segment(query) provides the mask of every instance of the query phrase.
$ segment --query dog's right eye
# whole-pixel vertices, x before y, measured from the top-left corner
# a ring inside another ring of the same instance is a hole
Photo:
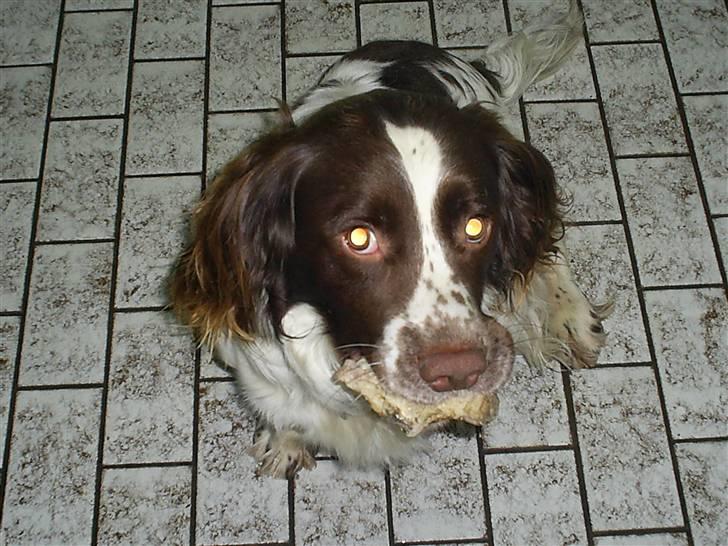
[[[347,232],[345,236],[345,241],[349,249],[358,254],[367,255],[376,253],[379,249],[379,247],[375,233],[370,228],[363,226],[357,226]]]

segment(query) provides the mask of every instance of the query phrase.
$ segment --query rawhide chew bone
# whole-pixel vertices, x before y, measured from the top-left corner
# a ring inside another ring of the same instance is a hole
[[[498,395],[476,393],[465,391],[436,404],[425,404],[416,402],[386,390],[364,358],[357,361],[349,358],[334,375],[334,379],[352,391],[359,394],[367,401],[374,412],[381,416],[393,416],[401,425],[408,437],[418,436],[429,424],[450,420],[460,420],[476,425],[480,425],[495,418],[498,408]]]

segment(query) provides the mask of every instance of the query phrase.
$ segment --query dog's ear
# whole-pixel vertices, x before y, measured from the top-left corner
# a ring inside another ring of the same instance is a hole
[[[526,283],[535,265],[557,250],[555,245],[563,235],[562,208],[567,204],[559,195],[552,166],[543,154],[530,145],[520,141],[508,134],[496,141],[496,155],[498,163],[498,186],[501,197],[500,224],[497,233],[497,251],[501,264],[501,271],[508,288],[515,279]]]
[[[280,133],[269,135],[255,143],[226,165],[207,191],[193,217],[193,242],[182,255],[171,281],[171,302],[179,316],[192,327],[203,342],[211,343],[219,334],[229,332],[249,340],[267,325],[262,318],[269,312],[275,317],[284,300],[283,269],[286,258],[294,244],[295,232],[292,198],[296,183],[304,167],[306,157],[305,146],[295,143],[294,128]]]

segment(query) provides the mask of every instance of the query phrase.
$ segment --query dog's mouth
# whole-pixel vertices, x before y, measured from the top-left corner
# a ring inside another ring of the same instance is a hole
[[[365,361],[377,377],[385,391],[418,404],[437,405],[450,399],[476,395],[492,395],[510,378],[514,357],[512,340],[506,329],[491,320],[492,324],[481,325],[481,331],[474,334],[460,328],[455,335],[453,327],[441,328],[431,327],[427,329],[408,327],[401,328],[395,348],[358,347],[346,350],[341,360]]]

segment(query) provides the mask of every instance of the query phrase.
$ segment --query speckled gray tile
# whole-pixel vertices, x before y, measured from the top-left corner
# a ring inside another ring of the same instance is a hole
[[[264,132],[272,118],[270,113],[250,112],[252,113],[233,113],[211,114],[208,119],[207,156],[208,182],[212,181],[215,173],[228,161],[232,159],[248,145]]]
[[[325,0],[317,2],[312,2],[308,0],[287,0],[286,5],[286,48],[288,53],[301,53],[337,51],[344,52],[356,48],[356,32],[354,0]]]
[[[296,540],[303,545],[344,544],[356,544],[376,546],[387,543],[388,539],[384,473],[380,470],[362,471],[341,467],[338,463],[331,461],[319,461],[314,471],[302,473],[296,481],[295,508]]]
[[[594,84],[585,44],[583,38],[565,63],[555,75],[531,86],[524,96],[524,100],[539,100],[590,99],[595,98]],[[565,13],[569,5],[566,0],[553,1],[511,0],[509,5],[512,28],[516,31],[531,23],[553,16],[560,11]]]
[[[298,57],[291,57],[286,60],[286,100],[290,105],[294,104],[307,91],[317,83],[326,69],[336,62],[341,57],[338,55],[326,55],[324,56]]]
[[[627,246],[624,230],[621,225],[571,227],[567,231],[565,241],[576,282],[592,301],[599,303],[605,302],[610,298],[614,300],[614,309],[611,316],[605,322],[604,326],[608,334],[607,343],[599,358],[599,363],[645,362],[650,360],[645,331]]]
[[[728,535],[728,501],[726,495],[728,488],[728,443],[724,442],[688,443],[676,445],[676,452],[695,546],[704,546],[721,544]]]
[[[176,57],[200,57],[205,55],[207,3],[203,0],[170,0],[162,3],[157,0],[141,0],[138,9],[137,28],[135,42],[135,59],[163,58]]]
[[[54,116],[103,115],[123,114],[126,89],[129,48],[132,16],[131,12],[66,13],[63,26],[53,100],[52,112]]]
[[[570,436],[561,373],[555,363],[552,369],[531,367],[519,356],[514,364],[513,377],[499,393],[500,404],[497,418],[483,427],[483,439],[486,448],[506,448],[526,446],[570,445]]]
[[[234,374],[232,368],[228,367],[225,363],[213,357],[211,352],[207,345],[202,345],[200,348],[201,355],[200,372],[200,378],[231,378]]]
[[[388,3],[361,5],[360,10],[362,40],[363,44],[376,40],[415,40],[432,43],[432,31],[428,6],[426,2],[406,2],[402,3]]]
[[[658,10],[679,88],[683,92],[728,91],[728,40],[726,32],[728,25],[728,11],[723,0],[657,0]]]
[[[11,387],[13,382],[15,367],[20,321],[19,317],[0,317],[0,446],[5,446],[8,421],[9,407],[11,395]],[[4,449],[0,449],[0,468],[3,468]]]
[[[602,536],[593,538],[595,546],[688,546],[687,538],[685,534],[675,533],[666,534],[661,533],[657,534],[640,534],[613,536]]]
[[[728,213],[728,149],[728,99],[728,95],[714,95],[712,96],[684,96],[683,100],[702,179],[711,213]]]
[[[528,544],[558,544],[567,545],[586,544],[586,531],[580,498],[573,451],[489,455],[485,457],[493,531],[494,544],[517,546]]]
[[[166,61],[135,64],[127,149],[126,174],[141,174],[187,172],[200,172],[202,167],[204,61]]]
[[[572,206],[567,215],[568,220],[621,220],[612,171],[598,107],[595,103],[575,103],[571,104],[527,104],[526,109],[531,143],[544,153],[553,165],[559,183],[573,199]]]
[[[720,276],[713,246],[707,229],[707,225],[692,164],[688,157],[671,158],[627,159],[617,161],[625,207],[635,248],[642,285],[681,284],[720,282]]]
[[[194,383],[194,342],[185,330],[177,324],[170,312],[142,312],[138,313],[117,313],[115,317],[108,398],[104,463],[140,463],[144,462],[189,461],[192,457],[192,430]]]
[[[36,184],[32,182],[0,184],[0,213],[2,217],[0,224],[0,251],[3,257],[0,267],[0,311],[20,311],[22,303],[27,260],[35,201]]]
[[[0,179],[27,178],[38,178],[51,77],[51,67],[0,68],[0,143]]]
[[[65,389],[52,391],[21,391],[18,395],[8,468],[8,478],[5,502],[5,512],[0,533],[6,543],[15,545],[62,544],[87,544],[91,542],[101,389],[69,390]]]
[[[728,434],[728,390],[728,369],[725,365],[728,361],[728,305],[722,290],[718,289],[650,291],[645,294],[648,315],[669,418],[674,438],[690,438],[718,436]]]
[[[210,89],[209,106],[211,110],[228,110],[246,108],[269,108],[276,107],[275,98],[282,99],[281,82],[281,27],[279,6],[238,6],[215,8],[212,13],[210,56]]]
[[[674,96],[661,46],[657,44],[594,46],[592,50],[613,147],[615,155],[682,152],[687,150]]]
[[[722,258],[724,269],[728,271],[728,217],[723,217],[714,219],[714,224]]]
[[[395,539],[401,541],[477,538],[485,535],[483,498],[477,447],[475,438],[461,438],[442,431],[431,437],[432,451],[417,457],[405,465],[391,469],[393,522]]]
[[[114,235],[121,150],[122,120],[90,120],[88,121],[54,122],[50,125],[42,190],[37,241],[80,239],[110,238]]]
[[[113,244],[54,245],[37,247],[31,279],[28,308],[21,360],[20,384],[29,385],[99,382],[103,380]]]
[[[49,63],[53,62],[61,0],[38,0],[31,2],[24,0],[5,0],[0,5],[0,26],[3,30],[0,34],[0,64],[18,64]]]
[[[66,11],[76,10],[80,11],[87,10],[100,10],[123,9],[131,9],[134,4],[134,0],[67,0],[65,6]]]
[[[583,5],[584,14],[589,37],[591,42],[605,42],[643,40],[650,40],[659,38],[651,5],[649,0],[638,0],[615,2],[609,2],[602,0],[584,0]]]
[[[116,291],[116,305],[120,307],[155,306],[168,304],[167,279],[180,253],[188,240],[189,215],[200,197],[201,181],[200,176],[185,176],[179,177],[129,178],[125,180],[125,187],[119,252],[118,283]]]
[[[262,542],[287,541],[289,537],[288,517],[287,482],[268,478],[258,478],[254,477],[256,466],[254,460],[244,452],[251,445],[255,422],[241,405],[234,384],[230,382],[201,384],[200,390],[196,540],[198,544],[258,543]]]
[[[608,530],[681,526],[683,522],[653,370],[649,367],[582,370],[571,375],[577,426],[592,525],[595,530]]]
[[[99,514],[98,540],[100,544],[113,545],[143,544],[147,545],[186,544],[189,539],[191,493],[191,468],[179,467],[112,469],[104,469]]]
[[[501,0],[483,0],[476,2],[469,0],[435,0],[434,4],[437,36],[439,47],[466,46],[487,46],[493,41],[494,37],[503,35],[506,31],[506,23]]]

